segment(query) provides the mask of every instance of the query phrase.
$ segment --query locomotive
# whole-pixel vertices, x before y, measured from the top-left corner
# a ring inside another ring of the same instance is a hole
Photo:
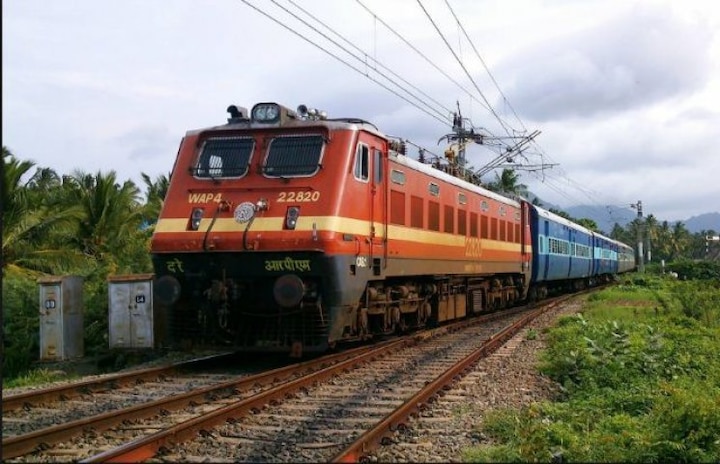
[[[529,298],[541,298],[555,290],[588,286],[634,268],[633,248],[593,232],[521,199],[506,198],[466,179],[452,162],[428,164],[408,157],[404,141],[384,134],[372,123],[358,118],[328,118],[324,112],[301,105],[295,110],[269,102],[255,104],[250,111],[237,105],[229,106],[227,124],[187,132],[180,144],[166,197],[151,241],[156,301],[167,309],[172,340],[224,345],[245,351],[321,352],[345,342],[362,340],[505,308]]]

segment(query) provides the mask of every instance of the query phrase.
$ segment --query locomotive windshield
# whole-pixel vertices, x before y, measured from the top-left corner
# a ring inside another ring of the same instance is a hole
[[[271,177],[293,177],[310,176],[316,173],[320,166],[320,161],[325,140],[319,135],[302,135],[300,136],[285,136],[273,138],[270,143],[263,169],[264,174]]]
[[[193,174],[198,177],[207,178],[241,177],[246,174],[248,170],[250,157],[252,153],[255,141],[251,138],[210,138],[204,142],[198,162],[196,166],[193,170]]]

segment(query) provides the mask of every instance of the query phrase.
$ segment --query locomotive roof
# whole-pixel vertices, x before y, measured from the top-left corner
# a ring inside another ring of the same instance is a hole
[[[221,125],[213,126],[197,129],[188,130],[185,135],[196,135],[203,132],[210,131],[243,130],[282,129],[302,129],[323,128],[329,131],[336,130],[363,130],[383,138],[388,139],[386,135],[379,131],[375,125],[365,120],[354,118],[334,118],[336,119],[312,120],[296,119],[284,122],[282,125],[253,122],[248,120],[239,122],[231,122]]]
[[[463,189],[477,193],[503,203],[516,207],[520,207],[520,202],[506,197],[451,175],[425,164],[401,154],[390,151],[394,160],[410,168],[418,170],[432,177],[440,179]]]

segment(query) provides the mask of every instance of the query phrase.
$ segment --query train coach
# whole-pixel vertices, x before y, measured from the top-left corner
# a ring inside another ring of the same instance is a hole
[[[530,205],[530,222],[533,244],[532,273],[529,299],[542,299],[552,292],[567,292],[576,291],[600,283],[607,283],[617,274],[635,270],[634,250],[624,243],[616,241],[535,205]]]
[[[431,166],[406,156],[403,142],[382,134],[372,123],[356,118],[328,119],[322,112],[302,106],[295,111],[274,103],[259,103],[250,111],[231,104],[227,124],[188,132],[181,142],[166,197],[151,243],[156,278],[156,300],[169,309],[172,339],[227,345],[246,351],[323,351],[340,342],[360,340],[502,308],[526,299],[531,287],[540,285],[540,280],[533,281],[533,253],[539,246],[550,246],[550,234],[538,242],[533,233],[531,215],[541,211],[525,201],[509,199],[459,178],[452,164]],[[575,243],[575,251],[597,246],[598,235],[587,235],[574,226],[584,241]],[[551,269],[542,279],[549,281],[556,277]],[[544,266],[555,266],[558,260],[552,257]],[[554,224],[559,220],[543,213]],[[573,279],[577,267],[565,279]]]

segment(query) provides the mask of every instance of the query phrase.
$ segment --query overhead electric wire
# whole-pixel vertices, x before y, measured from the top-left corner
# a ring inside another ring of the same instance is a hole
[[[512,112],[526,133],[527,129],[507,97],[506,96],[501,89],[498,83],[488,67],[468,34],[458,18],[448,0],[445,0],[445,3],[466,39],[470,45],[492,81],[500,94],[512,111]]]
[[[418,92],[446,111],[447,114],[451,114],[452,110],[420,89],[386,66],[356,45],[351,42],[331,27],[311,13],[306,10],[292,0],[285,0],[289,3],[320,24],[333,34],[362,54],[384,69],[407,85],[411,87]]]
[[[440,67],[431,60],[423,53],[406,39],[391,26],[370,9],[360,0],[356,0],[356,2],[393,34],[427,62],[429,64],[446,78],[466,93],[468,97],[478,102],[487,110],[492,111],[488,104],[477,99],[472,93]]]
[[[440,117],[421,107],[417,104],[380,81],[361,70],[342,58],[291,28],[271,15],[251,3],[247,0],[240,0],[245,4],[264,16],[276,23],[312,45],[319,49],[350,68],[369,79],[423,112],[447,126],[451,126],[449,121]],[[343,48],[330,38],[327,39],[334,43],[339,47]],[[357,59],[358,57],[348,52],[352,56]],[[392,80],[383,75],[387,80]],[[279,7],[284,9],[282,6],[278,5]],[[406,92],[408,90],[402,89]]]
[[[506,126],[506,124],[500,117],[489,102],[460,58],[457,55],[429,13],[420,0],[416,0],[427,17],[439,35],[469,79],[487,106],[486,107],[498,121],[508,135],[512,135],[510,131]]]
[[[292,16],[306,26],[332,43],[337,47],[360,62],[366,64],[362,57],[356,55],[322,32],[280,4],[275,0],[271,0],[276,6]],[[439,111],[390,78],[385,74],[375,68],[374,71],[392,83],[413,98],[424,105],[429,109],[436,112],[440,118],[447,117],[447,113],[443,113]],[[307,12],[290,1],[295,6],[306,14],[322,24],[326,28],[346,42],[350,43],[349,41]],[[368,54],[357,47],[352,45],[357,49],[365,56],[369,56]],[[367,77],[370,77],[366,74],[363,74]]]

